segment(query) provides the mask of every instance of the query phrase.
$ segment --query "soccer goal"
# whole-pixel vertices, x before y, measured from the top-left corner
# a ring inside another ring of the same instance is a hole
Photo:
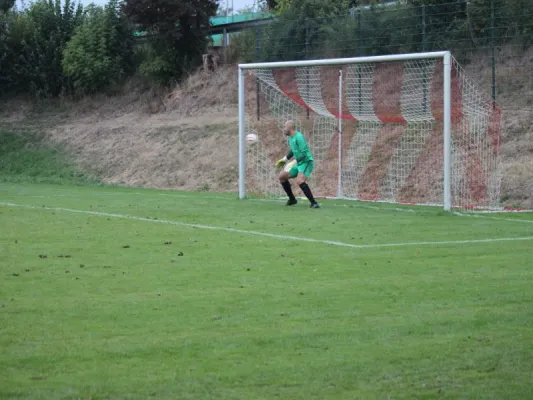
[[[458,209],[499,209],[500,175],[501,110],[489,95],[479,89],[448,51],[380,56],[286,62],[239,64],[239,197],[256,196],[285,196],[277,178],[279,171],[274,168],[275,161],[287,154],[288,146],[282,130],[285,121],[291,119],[307,139],[315,160],[315,167],[310,183],[316,196],[386,202],[442,206],[445,210]]]

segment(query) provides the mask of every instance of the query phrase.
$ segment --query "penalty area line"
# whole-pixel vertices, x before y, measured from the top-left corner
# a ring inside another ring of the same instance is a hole
[[[315,243],[340,247],[360,249],[387,248],[417,246],[430,246],[453,245],[484,243],[506,242],[517,241],[533,241],[533,236],[523,237],[494,238],[465,240],[437,241],[406,242],[367,244],[354,244],[337,241],[310,238],[297,236],[277,234],[217,226],[189,223],[180,221],[142,217],[124,214],[110,213],[97,211],[81,210],[66,208],[29,205],[14,203],[0,202],[0,206],[11,208],[19,208],[37,210],[41,210],[79,214],[147,222],[201,229],[207,230],[228,232],[249,235],[259,236],[276,239]]]
[[[471,214],[455,212],[454,214],[463,217],[473,218],[484,219],[500,221],[515,222],[522,223],[526,223],[533,224],[533,220],[524,219],[512,218],[504,218],[487,216],[486,214],[480,215],[475,214],[469,215]]]

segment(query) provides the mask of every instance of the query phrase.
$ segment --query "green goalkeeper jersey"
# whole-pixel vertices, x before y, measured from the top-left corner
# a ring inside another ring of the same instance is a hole
[[[297,161],[299,165],[300,164],[310,161],[314,161],[313,157],[305,139],[302,133],[296,131],[294,135],[288,137],[288,143],[290,147],[291,152],[293,156]]]

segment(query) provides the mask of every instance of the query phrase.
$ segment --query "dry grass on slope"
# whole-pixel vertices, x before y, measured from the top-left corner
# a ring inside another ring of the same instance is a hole
[[[98,175],[105,183],[132,186],[197,190],[234,191],[237,187],[237,163],[238,155],[237,134],[235,68],[223,67],[213,74],[196,73],[169,94],[163,95],[149,91],[140,96],[133,94],[126,95],[127,101],[120,105],[120,99],[111,99],[100,104],[94,103],[80,107],[68,117],[48,131],[52,140],[63,143],[74,152],[81,167]]]
[[[237,116],[237,68],[233,66],[224,65],[212,73],[206,74],[200,71],[192,75],[174,90],[170,94],[165,101],[165,109],[183,116],[200,115],[205,115],[206,110],[218,112],[228,110],[234,110]]]
[[[506,206],[533,208],[533,127],[531,123],[533,119],[533,80],[531,76],[531,66],[533,62],[533,47],[525,51],[518,47],[507,46],[499,49],[497,55],[496,84],[496,99],[502,108],[502,145],[501,149],[502,163],[502,200]],[[492,84],[491,79],[491,58],[486,55],[474,58],[473,62],[465,68],[469,74],[486,89],[490,90]]]
[[[140,186],[156,188],[177,188],[191,190],[235,190],[237,182],[237,142],[235,136],[235,123],[230,116],[210,114],[209,121],[197,117],[183,118],[177,120],[170,114],[158,114],[149,117],[133,113],[110,119],[96,121],[89,117],[63,124],[54,128],[49,131],[53,140],[64,143],[74,152],[81,167],[94,173],[106,183],[130,186]]]

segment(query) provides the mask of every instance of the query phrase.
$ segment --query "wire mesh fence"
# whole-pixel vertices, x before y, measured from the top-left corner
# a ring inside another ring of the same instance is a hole
[[[353,9],[346,15],[315,18],[303,15],[296,18],[292,15],[279,17],[266,26],[248,29],[232,35],[229,50],[243,62],[279,61],[379,55],[429,51],[450,50],[454,56],[479,83],[489,90],[492,97],[505,108],[511,107],[516,110],[533,111],[533,89],[532,68],[533,50],[529,50],[533,43],[533,0],[461,0],[447,3],[413,6],[398,2]],[[519,91],[522,95],[519,104],[514,104],[508,97],[516,97]]]

